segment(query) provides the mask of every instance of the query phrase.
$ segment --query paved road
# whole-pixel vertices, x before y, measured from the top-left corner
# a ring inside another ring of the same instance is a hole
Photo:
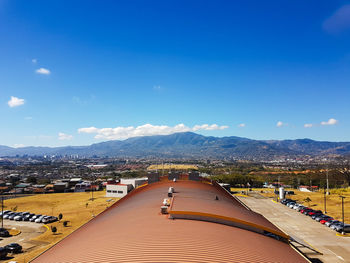
[[[336,236],[336,232],[304,215],[281,204],[273,202],[272,199],[249,197],[237,197],[251,209],[261,214],[277,226],[288,235],[295,236],[305,241],[324,255],[319,255],[312,251],[305,248],[301,249],[308,257],[318,259],[322,262],[342,263],[346,262],[350,262],[350,237],[342,237]]]

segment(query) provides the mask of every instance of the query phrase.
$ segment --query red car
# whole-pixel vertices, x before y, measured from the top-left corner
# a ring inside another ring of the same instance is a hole
[[[320,210],[314,210],[316,211],[312,211],[307,214],[310,216],[318,214],[322,214],[322,211]]]
[[[326,218],[319,221],[321,222],[319,223],[324,224],[329,221],[334,220],[334,219],[330,217],[328,218]]]
[[[304,209],[300,210],[300,213],[303,213],[308,210],[313,210],[311,208],[305,207],[307,208],[302,208]]]

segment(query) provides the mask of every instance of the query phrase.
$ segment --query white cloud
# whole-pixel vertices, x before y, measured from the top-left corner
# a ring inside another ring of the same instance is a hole
[[[88,134],[94,133],[98,133],[99,129],[94,127],[89,127],[87,128],[82,128],[78,129],[78,132],[81,133],[90,133]]]
[[[278,121],[276,125],[277,127],[281,127],[285,125],[282,121]]]
[[[329,120],[325,122],[326,121],[321,122],[321,125],[334,125],[338,123],[338,120],[334,119],[335,118],[330,118]]]
[[[153,86],[153,90],[158,91],[159,91],[163,88],[159,85],[155,85],[157,86]]]
[[[242,123],[238,125],[239,128],[243,128],[247,125],[244,123]]]
[[[309,124],[304,124],[304,128],[310,128],[314,126],[315,125],[311,124],[307,123]]]
[[[61,140],[70,140],[74,137],[71,135],[60,132],[58,135],[58,139]]]
[[[126,127],[102,128],[90,127],[77,129],[79,133],[96,134],[94,138],[99,139],[117,140],[121,140],[133,137],[142,136],[163,135],[167,135],[179,132],[184,132],[204,130],[220,130],[227,129],[229,126],[220,126],[216,124],[208,125],[209,124],[197,125],[193,127],[188,127],[183,124],[179,124],[172,127],[164,125],[157,125],[146,124],[136,127],[132,126]]]
[[[22,148],[26,146],[23,144],[14,144],[13,147],[16,148]]]
[[[51,74],[50,70],[45,68],[40,68],[36,70],[36,73],[39,74],[47,75]]]
[[[326,20],[324,21],[323,25],[323,29],[329,33],[334,34],[338,34],[342,32],[350,29],[350,4],[347,4],[338,9],[335,13]]]
[[[23,99],[21,99],[17,97],[11,96],[10,100],[8,102],[9,107],[15,107],[23,105],[25,102],[25,100]]]
[[[37,59],[35,58],[33,58],[32,61],[33,64],[36,64],[37,63]]]
[[[218,126],[217,124],[207,125],[209,124],[204,124],[202,125],[195,125],[192,129],[192,131],[205,130],[221,130],[226,129],[229,127],[227,126]]]
[[[30,116],[28,116],[23,119],[27,120],[31,120],[34,119]]]

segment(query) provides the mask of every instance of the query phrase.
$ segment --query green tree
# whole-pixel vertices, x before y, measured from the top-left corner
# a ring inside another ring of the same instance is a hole
[[[37,178],[34,176],[29,176],[28,178],[27,176],[26,182],[29,183],[33,184],[37,184]]]
[[[57,228],[55,226],[51,226],[51,230],[54,235],[57,231]]]
[[[310,203],[312,200],[308,197],[307,196],[304,200],[304,202],[307,202],[308,203],[308,207],[310,207]]]

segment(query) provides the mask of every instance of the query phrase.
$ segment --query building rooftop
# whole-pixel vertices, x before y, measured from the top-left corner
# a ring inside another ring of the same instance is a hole
[[[288,237],[262,216],[248,209],[219,186],[208,182],[186,181],[180,180],[176,182],[168,181],[158,182],[136,189],[96,217],[32,261],[33,262],[158,262],[275,262],[309,262],[286,242],[281,241]],[[168,190],[171,185],[175,189],[169,209],[169,214],[160,214],[160,208],[164,199],[168,197]],[[265,234],[271,234],[278,239],[270,237]]]

